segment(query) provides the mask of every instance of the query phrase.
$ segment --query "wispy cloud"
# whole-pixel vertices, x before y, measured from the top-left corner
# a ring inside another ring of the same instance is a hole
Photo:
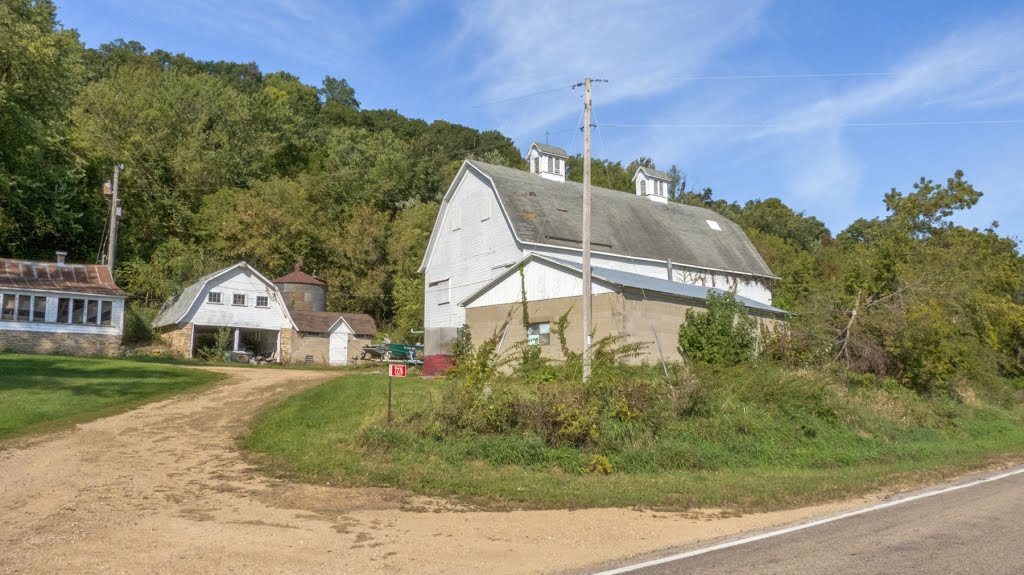
[[[720,2],[670,2],[641,0],[619,3],[578,3],[569,11],[562,4],[535,0],[504,0],[468,6],[461,13],[461,25],[454,35],[459,48],[473,51],[478,56],[467,83],[475,86],[479,103],[565,86],[565,92],[557,97],[543,98],[540,106],[534,101],[516,101],[493,106],[492,113],[501,119],[504,131],[514,134],[542,131],[554,125],[570,124],[577,118],[579,103],[570,94],[567,86],[588,76],[612,81],[599,87],[602,106],[630,98],[644,98],[670,91],[681,83],[680,77],[698,73],[720,53],[750,37],[757,30],[758,20],[768,2],[760,0],[727,0]],[[523,114],[521,110],[529,105],[531,113]]]

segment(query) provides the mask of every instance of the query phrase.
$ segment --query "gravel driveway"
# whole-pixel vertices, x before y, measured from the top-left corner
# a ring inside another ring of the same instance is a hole
[[[855,505],[861,502],[739,517],[721,517],[713,510],[685,514],[616,509],[492,512],[468,510],[446,502],[390,489],[358,489],[298,484],[260,475],[235,449],[235,438],[245,431],[249,418],[262,408],[332,377],[324,372],[237,368],[220,370],[230,376],[212,389],[181,396],[59,432],[7,444],[0,454],[0,573],[480,573],[558,572],[645,552],[789,522]]]

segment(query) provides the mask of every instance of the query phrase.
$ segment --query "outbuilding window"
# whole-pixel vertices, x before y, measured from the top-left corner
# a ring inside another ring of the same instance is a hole
[[[46,317],[46,310],[47,298],[44,296],[35,296],[32,321],[39,322],[45,321]]]
[[[246,306],[246,294],[233,294],[233,305],[240,306]]]
[[[269,301],[268,296],[256,296],[256,307],[261,308],[265,308],[269,307]]]
[[[12,321],[15,319],[15,315],[17,296],[13,294],[4,294],[2,297],[2,303],[0,303],[0,320],[5,320]]]
[[[219,292],[209,292],[208,297],[208,303],[218,304],[222,303],[222,294]]]
[[[640,182],[640,189],[641,195],[646,195],[647,193],[647,181],[642,179]]]
[[[541,322],[539,323],[533,323],[529,324],[527,335],[527,341],[528,345],[548,345],[550,342],[550,322]]]

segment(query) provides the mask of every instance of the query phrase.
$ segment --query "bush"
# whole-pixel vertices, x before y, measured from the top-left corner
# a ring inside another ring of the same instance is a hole
[[[123,337],[122,341],[124,345],[130,348],[140,347],[152,344],[158,338],[151,326],[152,321],[158,311],[153,308],[134,305],[126,306]]]
[[[712,365],[735,365],[751,359],[754,355],[757,336],[757,322],[747,314],[745,307],[735,299],[735,293],[727,292],[720,295],[709,291],[707,299],[707,312],[701,312],[690,309],[686,310],[685,319],[679,330],[679,344],[686,356],[695,362]]]

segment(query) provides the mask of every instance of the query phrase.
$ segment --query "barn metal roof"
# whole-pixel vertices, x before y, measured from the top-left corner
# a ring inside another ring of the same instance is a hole
[[[771,278],[775,277],[741,228],[733,222],[709,209],[675,203],[662,204],[625,192],[592,186],[592,249],[596,252],[673,262],[677,264]],[[524,171],[467,159],[468,164],[491,180],[518,239],[524,242],[581,250],[582,188],[581,183],[552,181]],[[716,222],[721,230],[713,229],[708,221]]]
[[[726,290],[677,282],[601,267],[591,267],[593,281],[608,285],[616,291],[631,290],[664,295],[705,302],[710,293],[722,295],[727,294]],[[465,306],[487,292],[510,275],[517,272],[519,267],[531,261],[543,262],[560,268],[571,273],[582,275],[582,264],[532,253],[462,301],[459,305]],[[736,294],[735,299],[749,309],[775,315],[790,315],[787,311]]]
[[[694,285],[601,267],[592,267],[592,277],[618,287],[623,288],[700,300],[706,300],[710,293],[724,295],[728,291],[718,288]],[[789,315],[785,310],[742,296],[736,295],[735,299],[746,307],[752,309],[776,314]],[[582,274],[582,264],[557,258],[553,258],[537,255],[537,259],[547,260],[563,267],[571,269]]]
[[[88,294],[116,297],[126,297],[126,293],[116,285],[108,267],[103,265],[74,264],[50,262],[39,262],[0,258],[0,288],[34,290]]]

